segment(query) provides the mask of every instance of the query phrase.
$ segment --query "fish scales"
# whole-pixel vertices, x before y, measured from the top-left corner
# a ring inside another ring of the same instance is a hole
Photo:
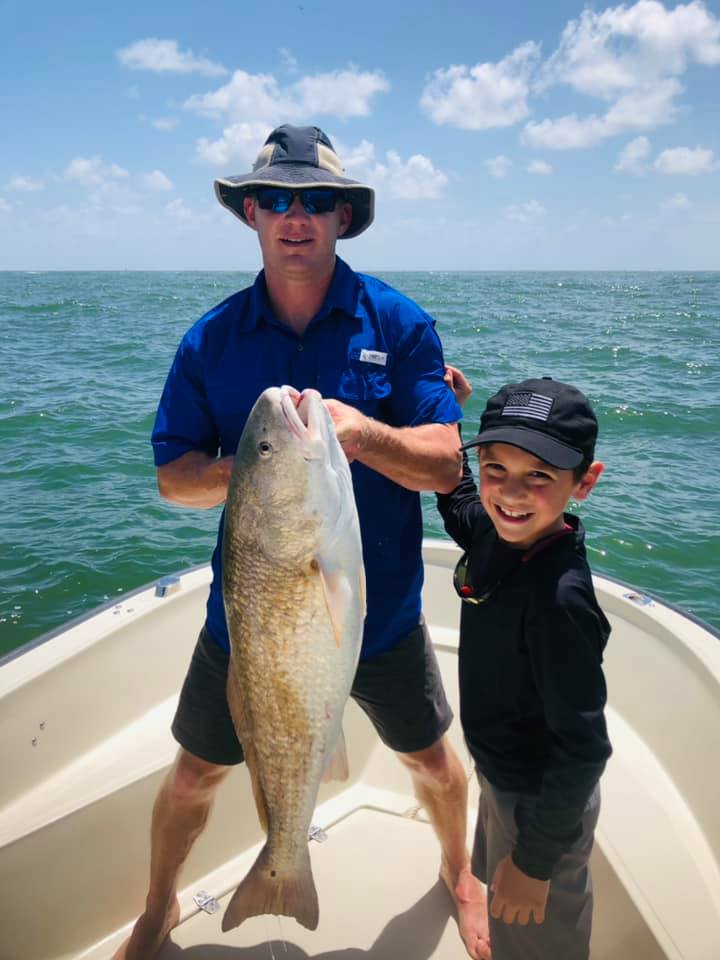
[[[327,651],[334,653],[335,641],[327,621],[325,603],[317,572],[310,571],[292,576],[281,576],[259,559],[256,552],[245,547],[241,553],[250,559],[247,572],[238,576],[239,590],[254,584],[258,591],[246,590],[247,602],[235,608],[243,611],[231,629],[241,640],[233,654],[232,666],[239,686],[245,693],[244,710],[247,726],[242,732],[240,740],[252,740],[257,759],[257,775],[267,802],[274,815],[273,830],[268,838],[271,849],[278,843],[297,843],[300,835],[285,828],[300,816],[308,819],[312,812],[305,805],[306,783],[324,764],[322,732],[327,720],[326,702],[333,697],[333,678],[327,664]],[[272,630],[274,643],[254,647],[252,637],[269,636]],[[279,578],[283,589],[276,589]]]

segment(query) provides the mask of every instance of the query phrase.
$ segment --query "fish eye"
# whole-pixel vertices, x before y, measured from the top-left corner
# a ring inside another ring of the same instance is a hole
[[[263,440],[258,443],[257,448],[260,457],[267,458],[271,456],[273,452],[273,448],[271,443],[265,440]]]

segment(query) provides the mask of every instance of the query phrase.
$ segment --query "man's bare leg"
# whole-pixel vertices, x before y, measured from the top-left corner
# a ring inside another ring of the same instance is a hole
[[[487,899],[483,886],[471,871],[466,841],[467,819],[467,779],[462,764],[447,738],[443,738],[427,749],[413,753],[397,754],[411,774],[417,798],[428,814],[441,846],[442,854],[440,874],[456,904],[459,930],[469,955],[475,960],[490,960],[490,950]]]
[[[152,815],[150,881],[145,911],[137,920],[130,937],[119,949],[112,960],[152,960],[159,951],[170,932],[179,922],[180,910],[177,898],[177,883],[180,871],[194,842],[203,830],[210,812],[217,787],[227,775],[230,768],[209,763],[198,758],[181,748],[172,767],[157,796]]]

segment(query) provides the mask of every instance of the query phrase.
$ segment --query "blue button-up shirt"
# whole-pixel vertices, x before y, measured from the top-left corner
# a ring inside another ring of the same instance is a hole
[[[163,465],[195,449],[213,456],[234,454],[248,415],[259,394],[268,387],[289,384],[300,390],[315,387],[324,397],[336,398],[393,427],[460,421],[463,413],[443,380],[444,362],[433,319],[415,303],[376,278],[355,273],[338,257],[333,279],[322,307],[300,337],[275,317],[267,293],[262,270],[253,285],[233,295],[200,318],[182,339],[163,391],[152,436],[156,467]],[[363,659],[393,646],[418,625],[420,615],[422,518],[419,496],[356,461],[351,466],[361,530],[367,587],[367,611],[362,652]],[[212,560],[213,576],[207,607],[207,627],[213,639],[225,648],[230,647],[222,599],[221,565],[223,516]]]

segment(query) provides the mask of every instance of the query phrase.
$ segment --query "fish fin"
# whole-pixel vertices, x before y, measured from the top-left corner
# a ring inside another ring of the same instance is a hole
[[[346,616],[352,599],[352,592],[346,574],[341,570],[332,568],[320,559],[317,563],[326,604],[330,617],[337,646],[340,647],[344,630]]]
[[[273,876],[268,862],[267,847],[264,847],[247,876],[243,879],[233,895],[222,919],[222,931],[226,932],[238,926],[249,917],[269,914],[293,917],[302,925],[311,931],[317,929],[319,918],[319,904],[311,867],[309,851],[305,846],[297,871]]]
[[[346,781],[349,777],[349,768],[346,745],[344,735],[341,728],[335,748],[324,770],[321,778],[322,782],[327,782],[333,780]]]
[[[266,835],[268,833],[269,825],[269,817],[267,805],[258,774],[258,769],[255,749],[251,746],[243,748],[244,755],[251,781],[253,795],[260,824]]]
[[[229,708],[238,737],[242,744],[244,756],[250,776],[254,798],[259,820],[263,831],[267,834],[268,830],[269,818],[266,801],[258,775],[255,750],[249,738],[244,736],[243,731],[247,730],[248,726],[242,702],[242,698],[236,688],[231,667],[228,674],[227,689],[227,696]]]

